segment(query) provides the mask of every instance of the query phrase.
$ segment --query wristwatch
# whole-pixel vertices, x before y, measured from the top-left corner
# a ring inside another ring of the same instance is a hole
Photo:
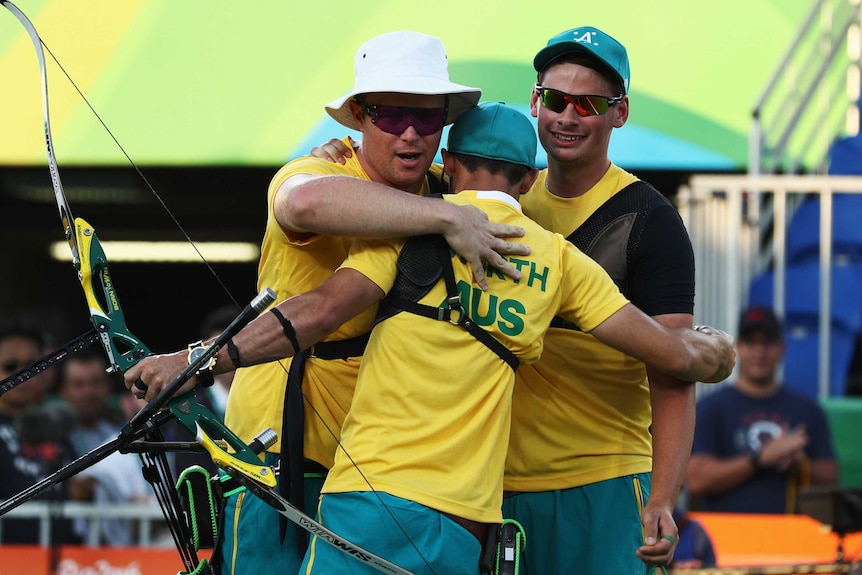
[[[202,340],[189,344],[188,349],[188,362],[190,366],[195,362],[208,350],[210,346],[204,345]],[[214,355],[198,369],[197,373],[202,374],[205,372],[211,372],[216,364],[216,356]]]
[[[748,455],[749,459],[752,463],[755,470],[758,471],[764,468],[759,459],[761,450],[761,448],[753,449],[749,450]]]

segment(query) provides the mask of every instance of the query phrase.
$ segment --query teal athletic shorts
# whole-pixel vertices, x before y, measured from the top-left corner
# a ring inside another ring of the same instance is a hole
[[[297,574],[303,558],[297,549],[295,529],[300,529],[292,522],[287,520],[287,528],[283,543],[280,538],[280,514],[262,500],[243,489],[228,498],[225,503],[219,539],[212,558],[218,562],[220,575],[259,575],[269,573]],[[310,474],[305,477],[304,489],[306,514],[313,516],[325,477]],[[278,454],[266,453],[265,460],[267,465],[274,466],[278,461]]]
[[[634,554],[644,541],[641,519],[641,512],[649,494],[651,474],[643,473],[608,480],[570,489],[531,493],[521,493],[503,499],[503,517],[517,520],[524,527],[526,534],[526,548],[521,557],[521,575],[559,575],[575,573],[600,573],[604,575],[645,575],[649,568]]]
[[[343,538],[417,575],[478,575],[481,547],[477,539],[464,528],[439,512],[414,502],[378,491],[364,492],[327,493],[322,496],[318,513],[321,523]],[[381,575],[378,571],[315,536],[312,541],[299,573],[303,575],[342,575],[348,573],[352,575]]]

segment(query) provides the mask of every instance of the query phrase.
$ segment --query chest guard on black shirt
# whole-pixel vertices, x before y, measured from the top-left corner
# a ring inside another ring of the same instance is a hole
[[[659,203],[668,204],[667,200],[651,184],[639,180],[627,186],[615,194],[595,211],[585,222],[569,235],[566,239],[603,267],[613,280],[624,296],[631,300],[630,268],[633,257],[638,247],[644,228],[646,217]],[[559,317],[552,319],[551,327],[580,330],[576,325]]]

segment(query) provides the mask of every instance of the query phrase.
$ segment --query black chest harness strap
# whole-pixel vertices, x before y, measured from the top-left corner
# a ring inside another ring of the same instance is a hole
[[[306,360],[311,357],[326,360],[342,360],[363,355],[370,333],[366,333],[347,340],[320,342],[310,348],[295,355],[288,370],[282,421],[282,437],[279,461],[279,478],[278,493],[303,512],[305,508],[304,481],[306,474],[325,475],[328,471],[322,465],[304,458],[303,444],[304,440],[304,400],[302,392]],[[447,191],[448,185],[428,171],[426,178],[431,195],[438,197]],[[304,556],[307,546],[308,536],[305,531],[294,526],[297,548],[300,558]],[[283,542],[289,522],[282,516],[280,520],[280,538]]]
[[[279,461],[279,476],[278,493],[300,510],[305,511],[304,479],[306,472],[326,475],[327,469],[315,462],[305,460],[303,449],[304,427],[304,401],[302,391],[306,359],[312,357],[327,360],[336,360],[362,356],[369,337],[368,333],[346,340],[321,342],[299,353],[293,358],[288,371],[282,422],[282,437]],[[299,556],[303,557],[307,547],[308,533],[292,525],[295,534]],[[283,542],[289,522],[284,516],[280,516],[279,527],[280,537]]]
[[[403,311],[441,321],[447,321],[464,329],[495,353],[515,371],[519,365],[519,360],[512,351],[507,348],[491,334],[480,327],[468,316],[461,302],[452,266],[449,246],[441,236],[437,235],[415,236],[406,242],[398,258],[398,273],[394,286],[380,304],[376,324]],[[418,303],[419,299],[428,293],[441,277],[445,279],[448,307],[435,307]]]

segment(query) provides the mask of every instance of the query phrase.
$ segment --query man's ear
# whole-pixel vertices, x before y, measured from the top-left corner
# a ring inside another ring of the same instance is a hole
[[[444,173],[452,180],[457,170],[456,166],[457,162],[456,156],[445,149],[440,150],[443,161],[443,165]]]
[[[530,103],[530,112],[533,117],[538,118],[538,97],[535,86],[531,92]]]
[[[365,115],[362,107],[353,100],[349,100],[348,104],[350,111],[358,127],[358,129],[361,133],[363,130],[363,120]]]
[[[540,170],[534,168],[529,171],[522,179],[519,185],[519,192],[521,195],[527,193],[531,189],[537,178]]]
[[[615,128],[620,128],[624,126],[627,120],[629,113],[629,100],[627,95],[615,106],[616,109],[614,110],[615,114],[614,124],[613,124]]]

